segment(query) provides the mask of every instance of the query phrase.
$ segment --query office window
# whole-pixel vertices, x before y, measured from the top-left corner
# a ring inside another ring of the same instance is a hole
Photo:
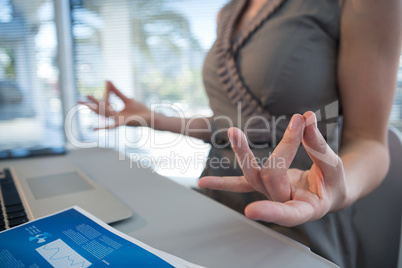
[[[395,126],[396,127],[402,132],[402,53],[401,55],[399,65],[397,83],[397,90],[394,105],[393,105],[390,117],[390,124]]]
[[[49,0],[45,1],[36,1],[22,0],[18,1],[8,0],[0,0],[0,153],[5,154],[11,154],[11,156],[23,156],[28,153],[26,149],[45,149],[49,147],[63,147],[64,143],[62,124],[62,112],[58,82],[57,47],[53,2]]]
[[[169,108],[171,104],[187,116],[200,115],[211,115],[203,88],[201,76],[202,64],[206,53],[215,39],[217,12],[228,0],[211,1],[183,0],[119,0],[113,1],[99,0],[70,0],[70,10],[63,10],[71,15],[72,29],[66,33],[56,33],[54,1],[0,0],[0,150],[11,148],[25,147],[40,143],[42,147],[63,145],[63,124],[59,73],[59,64],[57,34],[71,34],[74,44],[74,66],[69,66],[75,71],[75,80],[70,84],[76,84],[79,99],[88,94],[98,98],[102,97],[105,79],[113,81],[119,89],[127,95],[143,102],[148,105],[163,104],[158,110],[170,115],[178,115],[176,110]],[[177,139],[177,135],[166,133],[157,133],[145,128],[122,128],[118,130],[94,132],[92,128],[105,122],[87,109],[81,109],[77,118],[80,132],[79,138],[84,141],[97,141],[99,145],[124,150],[129,154],[134,153],[134,158],[142,157],[148,165],[156,167],[155,160],[169,158],[171,150],[182,157],[183,162],[192,158],[192,164],[185,170],[178,166],[172,169],[157,169],[161,174],[173,177],[197,177],[202,169],[202,158],[195,159],[194,154],[198,152],[206,156],[209,146],[190,139]],[[402,132],[402,63],[398,71],[397,93],[389,121]],[[174,147],[166,148],[163,143],[174,143]],[[118,107],[122,104],[114,99]],[[16,150],[16,154],[23,153]]]
[[[88,94],[99,98],[103,96],[105,80],[110,80],[125,94],[150,106],[158,105],[157,111],[173,116],[192,116],[199,115],[208,116],[212,114],[209,107],[202,81],[202,68],[204,57],[216,38],[216,15],[227,0],[214,1],[180,0],[125,0],[107,1],[71,0],[77,90],[81,98]],[[116,130],[95,132],[91,130],[98,125],[107,124],[107,120],[99,122],[98,117],[87,109],[83,109],[79,116],[81,136],[84,141],[97,141],[100,145],[117,148],[145,165],[150,165],[163,175],[173,177],[190,177],[197,178],[201,173],[210,145],[193,139],[164,132],[157,132],[144,128],[120,128]],[[192,161],[188,167],[179,167],[177,161]],[[164,168],[157,166],[168,161],[171,163]],[[196,159],[195,153],[201,153],[205,157]],[[119,108],[122,104],[114,97],[115,102]],[[183,160],[170,160],[176,157]]]

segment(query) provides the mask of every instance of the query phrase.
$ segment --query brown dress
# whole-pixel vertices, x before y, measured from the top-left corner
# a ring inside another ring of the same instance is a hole
[[[339,0],[269,0],[259,12],[252,23],[232,41],[232,35],[236,21],[246,5],[247,0],[233,0],[223,8],[220,16],[217,39],[206,58],[203,73],[204,82],[214,116],[211,120],[212,130],[212,146],[206,168],[202,175],[230,176],[242,174],[229,145],[226,132],[229,127],[234,126],[248,130],[246,134],[256,158],[262,162],[273,150],[282,137],[292,115],[296,113],[303,113],[310,110],[315,112],[319,121],[318,126],[332,148],[337,151],[341,110],[339,103],[337,76],[337,63],[340,32],[340,22],[341,6]],[[352,223],[353,206],[340,212],[328,215],[317,221],[290,228],[264,223],[268,226],[309,246],[313,251],[343,267],[355,267],[363,264],[358,264],[358,243]],[[243,214],[246,204],[266,198],[258,193],[241,194],[205,189],[201,192]],[[292,164],[292,168],[310,169],[312,162],[301,146]],[[224,158],[225,165],[216,166],[216,161]]]

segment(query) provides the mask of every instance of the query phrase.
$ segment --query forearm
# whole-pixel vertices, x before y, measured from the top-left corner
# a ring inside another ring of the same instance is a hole
[[[342,102],[343,122],[342,144],[340,154],[344,168],[346,181],[346,192],[344,200],[339,203],[338,209],[345,207],[369,193],[379,185],[385,176],[388,169],[389,163],[387,136],[387,130],[388,120],[394,98],[399,56],[401,47],[402,3],[398,0],[378,1],[350,0],[344,2],[341,23],[341,33],[338,66],[338,83]]]
[[[207,117],[196,117],[188,118],[170,117],[157,113],[153,113],[151,120],[151,128],[156,129],[154,130],[168,131],[179,134],[185,135],[203,140],[210,143],[211,135],[211,128],[209,120]]]
[[[389,167],[389,152],[385,142],[383,143],[375,140],[365,139],[355,140],[351,141],[347,141],[340,151],[340,156],[344,167],[346,182],[346,187],[347,191],[345,196],[344,203],[335,209],[336,210],[344,208],[373,191],[382,181],[386,175]]]

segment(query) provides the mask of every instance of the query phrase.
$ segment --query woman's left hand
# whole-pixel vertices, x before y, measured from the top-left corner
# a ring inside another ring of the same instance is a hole
[[[265,201],[257,201],[248,205],[245,210],[245,215],[249,218],[274,223],[285,226],[294,226],[319,219],[329,212],[338,210],[348,205],[345,175],[342,161],[339,157],[327,144],[317,127],[317,121],[313,112],[306,112],[303,116],[299,114],[294,115],[282,139],[266,162],[260,168],[255,158],[242,131],[236,128],[229,129],[228,134],[238,161],[242,169],[244,176],[238,177],[204,177],[199,180],[200,187],[237,192],[248,192],[257,191],[263,193],[269,199]],[[299,147],[301,142],[313,161],[312,167],[308,170],[304,170],[289,168]]]

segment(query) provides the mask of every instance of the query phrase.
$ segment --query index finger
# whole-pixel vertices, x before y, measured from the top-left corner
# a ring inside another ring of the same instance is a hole
[[[294,114],[282,139],[275,149],[272,154],[264,164],[261,171],[261,178],[266,188],[271,195],[273,200],[283,202],[288,201],[291,197],[291,189],[288,174],[288,170],[300,146],[303,133],[304,117],[299,114]]]
[[[104,98],[105,106],[108,107],[109,107],[110,103],[109,101],[110,95],[110,88],[109,81],[107,81],[106,84]]]
[[[258,191],[269,197],[269,194],[261,181],[260,176],[260,172],[261,168],[260,168],[256,159],[248,144],[246,137],[242,131],[237,128],[233,127],[228,130],[228,135],[232,145],[232,147],[236,156],[237,161],[241,168],[245,177],[254,188]]]
[[[107,82],[107,91],[113,91],[113,93],[117,95],[123,102],[125,102],[130,99],[128,98],[115,87],[112,82],[108,81]]]

